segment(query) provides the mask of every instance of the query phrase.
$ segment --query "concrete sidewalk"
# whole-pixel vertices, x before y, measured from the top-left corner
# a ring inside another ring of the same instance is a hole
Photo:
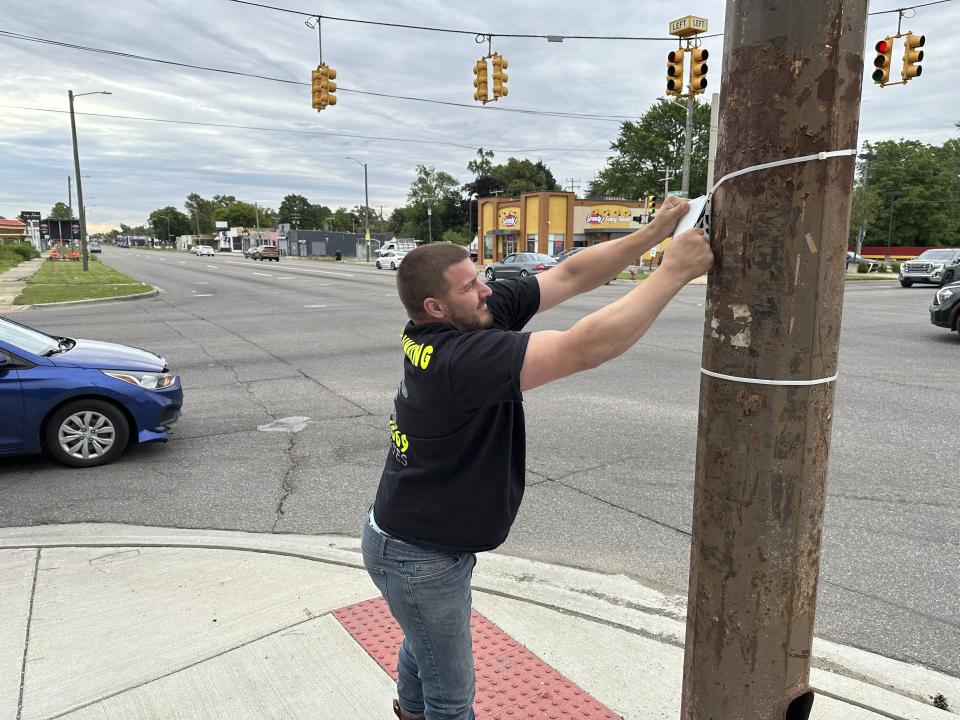
[[[348,538],[178,530],[102,524],[0,528],[0,720],[33,720],[271,718],[342,720],[385,720],[392,717],[393,681],[335,613],[378,595],[361,564],[358,540]],[[618,717],[634,720],[678,719],[682,669],[685,599],[655,592],[624,576],[610,576],[487,553],[480,555],[474,580],[474,606],[484,617]],[[827,642],[815,641],[811,683],[817,691],[813,720],[871,720],[875,719],[946,720],[957,715],[931,706],[933,696],[944,695],[952,708],[960,707],[960,679]],[[528,695],[523,706],[504,683],[494,688],[480,718],[612,717],[608,715],[542,709]]]
[[[22,262],[15,267],[0,274],[0,308],[6,311],[20,309],[13,305],[14,299],[22,292],[26,285],[26,280],[33,276],[40,268],[45,259],[41,257]]]

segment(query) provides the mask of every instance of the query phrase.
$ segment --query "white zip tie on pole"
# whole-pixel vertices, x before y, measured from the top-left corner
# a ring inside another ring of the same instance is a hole
[[[700,220],[709,228],[711,224],[710,215],[712,211],[711,204],[712,196],[720,185],[731,178],[752,172],[792,164],[811,161],[822,160],[833,157],[843,157],[857,155],[858,149],[852,149],[831,151],[771,162],[748,167],[728,174],[719,179],[707,194],[707,200],[704,210],[704,220]],[[742,383],[781,386],[810,386],[832,382],[838,378],[838,373],[830,377],[811,380],[775,380],[739,377],[715,372],[702,367],[700,373],[719,379]]]

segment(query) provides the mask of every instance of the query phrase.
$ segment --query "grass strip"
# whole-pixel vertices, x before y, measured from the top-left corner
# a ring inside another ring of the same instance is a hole
[[[83,272],[82,263],[74,261],[45,261],[38,272],[28,280],[23,292],[13,302],[18,305],[31,305],[44,303],[107,298],[142,293],[152,290],[152,286],[140,282],[91,258],[88,272]]]

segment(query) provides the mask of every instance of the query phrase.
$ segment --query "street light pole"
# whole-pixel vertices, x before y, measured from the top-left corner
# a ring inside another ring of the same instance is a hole
[[[364,172],[365,210],[364,216],[365,242],[366,260],[370,261],[371,240],[369,228],[369,217],[370,211],[369,204],[368,181],[368,169],[367,164],[349,156],[347,157],[363,167]]]
[[[430,203],[430,199],[428,197],[427,201],[428,227],[428,235],[429,239],[428,242],[432,244],[432,208]]]
[[[81,242],[82,270],[86,273],[89,269],[88,249],[87,247],[85,214],[82,191],[82,184],[79,161],[76,127],[74,109],[74,99],[83,95],[98,94],[111,95],[110,91],[98,91],[74,95],[73,90],[68,91],[72,139],[78,202],[79,211]]]
[[[858,155],[858,159],[864,160],[865,164],[863,190],[865,195],[869,182],[871,163],[879,158],[878,154],[870,153],[863,153]],[[864,220],[861,218],[858,229],[855,252],[856,256],[861,256],[862,246],[866,231]]]
[[[889,191],[885,193],[890,199],[890,201],[887,247],[885,262],[889,263],[891,255],[891,245],[892,227],[893,211],[894,199],[898,196],[904,194],[900,191]]]

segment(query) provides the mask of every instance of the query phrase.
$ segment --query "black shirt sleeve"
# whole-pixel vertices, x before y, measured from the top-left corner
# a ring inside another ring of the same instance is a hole
[[[494,327],[498,329],[520,331],[539,310],[540,300],[540,293],[539,284],[535,276],[530,276],[523,278],[514,278],[494,281],[488,284],[493,293],[487,300],[487,306],[494,319]]]
[[[527,333],[491,329],[470,332],[461,335],[451,353],[449,367],[451,391],[455,406],[464,413],[498,403],[521,401],[520,374],[529,337]]]

